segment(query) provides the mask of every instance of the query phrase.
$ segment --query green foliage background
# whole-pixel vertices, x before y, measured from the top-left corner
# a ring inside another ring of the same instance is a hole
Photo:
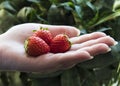
[[[53,73],[47,74],[29,73],[21,72],[17,72],[1,71],[0,74],[0,86],[120,86],[120,33],[120,0],[0,0],[0,32],[1,34],[8,30],[11,27],[18,24],[31,22],[47,24],[56,25],[69,25],[77,27],[81,31],[81,35],[97,31],[100,31],[105,33],[113,37],[119,43],[115,46],[110,47],[112,48],[111,52],[104,54],[99,55],[94,57],[94,59],[80,63],[74,67],[70,69],[62,71],[58,71]]]

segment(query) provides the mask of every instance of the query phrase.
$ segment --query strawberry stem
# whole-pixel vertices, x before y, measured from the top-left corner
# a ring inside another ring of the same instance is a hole
[[[25,52],[27,50],[28,40],[25,40],[24,44]]]

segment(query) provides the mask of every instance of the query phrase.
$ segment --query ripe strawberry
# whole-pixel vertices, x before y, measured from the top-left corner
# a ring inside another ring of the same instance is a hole
[[[27,54],[31,56],[35,56],[35,57],[46,53],[50,51],[50,48],[46,42],[40,38],[38,37],[32,36],[28,38],[25,42],[25,49]]]
[[[70,49],[71,45],[70,41],[68,39],[67,35],[63,34],[60,34],[55,37],[53,39],[50,45],[50,49],[52,53],[61,53],[65,52]]]
[[[34,31],[36,32],[32,35],[38,37],[39,37],[45,41],[49,46],[51,42],[53,37],[52,38],[52,34],[51,34],[49,30],[48,32],[48,30],[44,28],[40,28],[40,30]]]

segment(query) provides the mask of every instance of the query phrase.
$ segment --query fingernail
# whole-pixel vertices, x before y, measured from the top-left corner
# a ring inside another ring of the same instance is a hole
[[[110,48],[106,51],[109,52],[111,51],[111,48]]]
[[[116,41],[115,40],[114,45],[117,45],[119,43]]]
[[[91,56],[90,59],[93,59],[94,57],[95,56]]]
[[[77,36],[81,35],[80,34],[80,30],[79,29],[75,29],[77,30]]]

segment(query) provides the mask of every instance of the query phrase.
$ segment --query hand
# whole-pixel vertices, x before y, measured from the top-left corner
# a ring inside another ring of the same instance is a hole
[[[64,69],[69,68],[83,61],[88,60],[93,58],[93,56],[110,51],[110,49],[109,47],[115,44],[115,40],[109,36],[108,36],[101,32],[95,32],[93,33],[80,36],[78,36],[80,33],[80,31],[74,27],[66,26],[57,26],[47,25],[32,23],[25,23],[27,24],[23,24],[15,26],[14,26],[8,30],[8,31],[3,34],[0,35],[0,69],[3,70],[14,70],[28,72],[40,72],[42,73],[47,72],[51,72]],[[24,45],[24,41],[32,34],[33,34],[32,30],[38,29],[40,27],[47,27],[53,35],[54,36],[61,33],[64,33],[67,34],[70,38],[71,43],[72,41],[72,45],[70,50],[64,53],[58,53],[56,54],[52,53],[48,53],[37,57],[37,58],[29,56],[25,53]]]

